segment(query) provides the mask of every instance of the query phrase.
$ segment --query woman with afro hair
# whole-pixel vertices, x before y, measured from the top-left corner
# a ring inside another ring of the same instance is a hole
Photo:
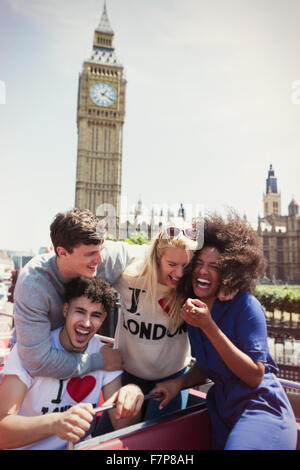
[[[205,383],[208,377],[213,383],[207,394],[207,404],[212,426],[212,449],[266,450],[277,449],[291,450],[296,448],[297,433],[295,416],[285,393],[276,376],[278,369],[268,350],[265,314],[263,308],[254,295],[256,279],[265,273],[265,265],[259,237],[246,221],[235,214],[231,214],[226,220],[216,214],[205,218],[203,247],[195,253],[182,278],[174,296],[170,301],[178,306],[173,319],[174,326],[184,320],[188,325],[188,331],[193,355],[197,361],[187,373],[173,380],[157,384],[153,391],[162,393],[160,406],[163,408],[180,390]],[[220,302],[217,297],[220,287],[239,290],[238,294],[230,301]]]

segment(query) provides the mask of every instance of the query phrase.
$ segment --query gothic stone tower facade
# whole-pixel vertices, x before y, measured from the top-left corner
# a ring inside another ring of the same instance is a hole
[[[75,206],[82,209],[87,208],[97,215],[115,215],[118,224],[120,209],[122,157],[122,141],[125,112],[125,102],[126,82],[123,75],[123,67],[116,57],[114,46],[114,33],[110,25],[105,2],[102,17],[98,26],[94,33],[93,49],[91,57],[85,61],[79,79],[77,118],[78,136],[77,167]]]
[[[271,215],[280,216],[281,214],[281,196],[277,189],[277,178],[275,177],[275,173],[273,169],[272,165],[270,165],[268,173],[268,177],[266,181],[266,192],[263,197],[264,205],[264,218]]]
[[[271,164],[266,182],[266,193],[264,196],[264,217],[258,219],[258,233],[262,240],[263,244],[264,256],[268,263],[267,272],[267,277],[286,282],[296,284],[300,284],[300,225],[299,206],[293,198],[288,207],[288,215],[281,215],[281,207],[280,194],[277,189],[277,179]]]

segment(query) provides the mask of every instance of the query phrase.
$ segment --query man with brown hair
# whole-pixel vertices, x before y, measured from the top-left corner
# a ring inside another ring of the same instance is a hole
[[[15,291],[14,313],[17,343],[19,356],[31,376],[43,376],[64,379],[85,374],[90,371],[101,369],[109,371],[123,369],[123,363],[120,351],[108,345],[103,347],[100,352],[89,354],[76,354],[54,348],[51,339],[51,331],[63,325],[62,307],[65,288],[70,280],[79,276],[94,277],[101,277],[112,283],[117,279],[135,254],[135,247],[121,242],[104,242],[103,235],[99,229],[99,220],[88,210],[73,209],[67,212],[58,214],[51,225],[50,230],[54,252],[34,257],[22,270],[19,276]]]

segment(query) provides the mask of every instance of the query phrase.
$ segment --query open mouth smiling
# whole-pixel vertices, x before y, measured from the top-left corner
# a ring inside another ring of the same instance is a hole
[[[171,282],[177,284],[179,283],[180,279],[181,278],[176,278],[171,276],[170,274],[168,277]]]
[[[87,265],[88,269],[95,271],[95,269],[96,269],[98,265],[94,265],[96,266],[88,266]]]
[[[195,280],[195,284],[197,288],[205,289],[209,289],[211,285],[211,282],[209,280],[201,278],[196,278]]]
[[[91,330],[89,329],[78,327],[76,329],[75,327],[76,340],[80,342],[83,342],[87,340],[91,332]]]

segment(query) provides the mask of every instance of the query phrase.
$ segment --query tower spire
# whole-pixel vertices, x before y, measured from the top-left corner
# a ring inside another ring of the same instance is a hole
[[[275,216],[281,215],[281,196],[277,188],[277,179],[275,176],[275,172],[271,163],[268,172],[268,177],[266,180],[266,193],[263,198],[264,200],[264,217],[271,215],[277,215]]]
[[[268,177],[266,181],[266,194],[271,193],[278,193],[277,186],[277,179],[275,176],[275,172],[274,172],[272,164],[271,163],[269,169],[268,173]]]
[[[107,12],[106,0],[104,0],[103,9],[102,15],[99,23],[97,28],[95,29],[94,36],[93,51],[99,54],[99,50],[110,53],[114,53],[114,32],[110,24]],[[109,57],[105,57],[105,59],[112,64],[117,65],[117,60],[115,56],[112,62],[112,55],[110,54]],[[104,63],[103,62],[104,57],[102,57],[100,62]],[[99,61],[99,57],[97,57],[97,61]]]
[[[99,24],[96,30],[98,32],[114,35],[114,31],[113,31],[108,17],[107,10],[106,0],[104,0],[103,11],[101,19]]]

